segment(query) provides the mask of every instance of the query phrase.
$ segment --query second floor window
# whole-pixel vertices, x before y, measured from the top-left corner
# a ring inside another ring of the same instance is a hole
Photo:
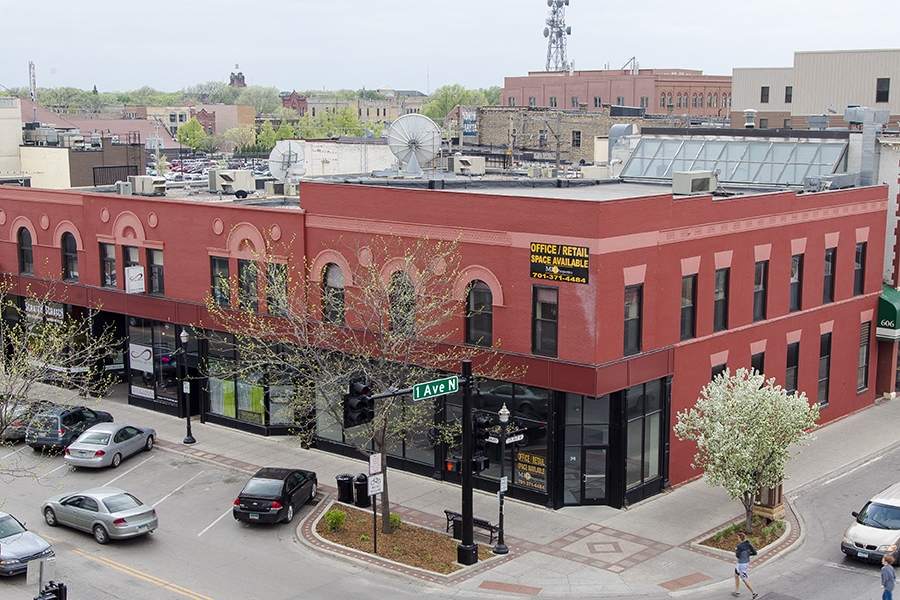
[[[828,405],[828,401],[830,372],[831,346],[831,339],[832,333],[825,333],[820,336],[820,350],[817,395],[817,401],[820,406]]]
[[[790,312],[795,312],[801,310],[802,302],[802,284],[803,254],[792,256],[792,262],[790,280]]]
[[[760,102],[763,103],[768,103],[769,101],[769,90],[770,90],[769,86],[762,86],[761,89],[760,98]]]
[[[550,356],[556,356],[557,352],[558,318],[558,288],[534,286],[533,293],[533,316],[532,353]]]
[[[755,262],[754,285],[753,318],[754,322],[766,319],[766,293],[767,279],[768,261]]]
[[[860,295],[864,294],[865,278],[866,256],[867,242],[861,242],[856,244],[855,264],[854,275],[854,295]]]
[[[572,131],[572,148],[581,148],[581,131]]]
[[[755,370],[757,373],[764,374],[765,364],[765,352],[759,352],[751,355],[751,369]]]
[[[466,314],[466,343],[479,346],[488,347],[492,346],[492,294],[488,285],[483,281],[475,280],[470,285],[467,297]]]
[[[287,295],[287,273],[285,264],[281,263],[268,263],[266,266],[266,283],[267,313],[275,315],[284,315],[287,311],[288,302]]]
[[[164,275],[163,252],[162,250],[151,249],[147,251],[147,256],[149,276],[149,293],[162,295],[164,292]]]
[[[697,274],[682,277],[681,317],[680,324],[680,336],[681,340],[695,338],[696,305],[696,292]]]
[[[785,384],[784,388],[787,393],[791,394],[797,392],[798,378],[799,352],[799,342],[788,344],[787,349],[786,374],[785,379]]]
[[[715,276],[714,301],[714,319],[713,328],[716,332],[728,329],[728,293],[730,268],[716,269]]]
[[[63,275],[63,280],[71,282],[77,282],[79,277],[78,266],[77,245],[74,237],[71,233],[67,232],[62,235],[61,241],[62,251]]]
[[[836,254],[836,248],[829,248],[825,250],[824,269],[823,303],[830,303],[834,301],[835,278]]]
[[[784,102],[788,104],[793,102],[792,101],[792,96],[793,90],[792,86],[786,86],[785,89],[785,95]]]
[[[341,269],[337,264],[329,263],[325,268],[324,276],[323,297],[323,315],[326,322],[337,325],[343,325],[345,322],[345,296],[344,277]]]
[[[102,286],[114,288],[117,286],[116,265],[116,250],[115,245],[111,244],[101,243],[100,248],[102,267]]]
[[[415,332],[415,288],[409,275],[401,271],[397,271],[391,275],[389,292],[390,306],[390,325],[392,331],[407,336],[412,336]]]
[[[862,391],[868,388],[869,364],[869,356],[870,334],[871,322],[861,323],[860,332],[860,339],[858,359],[858,373],[857,390]]]
[[[125,267],[138,266],[139,264],[138,248],[131,246],[123,246],[123,266]]]
[[[625,287],[624,318],[624,355],[638,354],[641,350],[642,337],[641,326],[641,321],[642,285],[634,285]]]
[[[257,312],[259,305],[258,276],[258,266],[254,261],[240,259],[238,263],[239,297],[240,308],[246,311]]]
[[[221,307],[230,307],[230,302],[229,262],[227,257],[211,257],[211,291],[214,304]]]
[[[550,107],[557,107],[557,97],[550,97]]]
[[[19,229],[17,236],[18,242],[19,268],[19,272],[23,274],[34,274],[34,267],[32,239],[30,231],[23,227]]]

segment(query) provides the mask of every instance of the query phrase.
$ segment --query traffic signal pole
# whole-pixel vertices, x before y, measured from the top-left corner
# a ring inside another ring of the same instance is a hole
[[[461,482],[462,495],[461,504],[462,524],[461,541],[457,548],[458,552],[458,562],[463,565],[471,565],[478,562],[478,546],[474,543],[473,522],[473,453],[472,392],[473,382],[471,360],[463,360],[461,373],[462,379],[462,447]]]

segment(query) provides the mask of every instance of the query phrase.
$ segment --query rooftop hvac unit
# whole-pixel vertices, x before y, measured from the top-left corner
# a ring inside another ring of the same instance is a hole
[[[155,196],[165,196],[166,192],[166,181],[164,177],[150,176],[129,176],[128,181],[131,185],[133,195]]]
[[[691,171],[687,172],[673,172],[672,191],[674,195],[686,195],[710,193],[716,190],[719,184],[718,179],[717,172],[713,171]]]
[[[485,157],[455,156],[450,156],[448,159],[448,169],[456,174],[471,175],[483,175],[486,171]]]
[[[132,195],[132,186],[131,182],[117,181],[115,184],[116,193],[119,195],[123,195],[128,196]]]
[[[245,197],[247,192],[255,189],[255,182],[252,172],[248,170],[209,170],[209,191],[212,192],[222,191],[223,193],[234,194]],[[238,194],[238,192],[243,192],[243,194]]]
[[[299,186],[297,182],[265,181],[266,186],[265,187],[267,196],[299,196]]]

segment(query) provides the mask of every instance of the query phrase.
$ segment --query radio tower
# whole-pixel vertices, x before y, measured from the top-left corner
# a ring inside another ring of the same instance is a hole
[[[550,9],[549,16],[546,21],[547,26],[543,31],[544,37],[548,38],[548,45],[546,71],[569,71],[570,65],[566,56],[566,36],[571,34],[571,27],[565,26],[565,6],[569,6],[569,0],[546,0]]]

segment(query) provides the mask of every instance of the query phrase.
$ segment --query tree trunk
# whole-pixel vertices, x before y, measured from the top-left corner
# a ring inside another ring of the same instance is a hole
[[[752,532],[752,523],[754,499],[754,495],[750,492],[744,492],[742,499],[742,503],[745,509],[745,533],[749,536]]]

